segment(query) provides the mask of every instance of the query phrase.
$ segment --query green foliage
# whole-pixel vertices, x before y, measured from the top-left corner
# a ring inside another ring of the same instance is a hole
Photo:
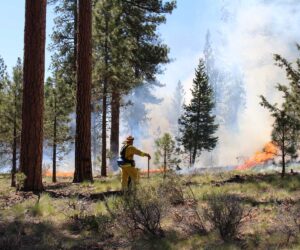
[[[168,50],[167,46],[159,41],[159,37],[156,32],[157,27],[165,21],[165,13],[171,13],[175,6],[174,2],[169,2],[163,3],[160,1],[155,0],[136,3],[135,1],[106,0],[97,2],[94,9],[94,20],[93,24],[94,36],[93,34],[95,67],[94,78],[94,82],[103,82],[104,78],[110,82],[111,90],[120,93],[128,93],[128,91],[145,81],[154,80],[155,74],[160,72],[160,64],[168,63]]]
[[[60,160],[64,159],[63,158],[64,154],[68,153],[70,149],[70,144],[74,139],[71,134],[71,128],[70,124],[71,120],[70,115],[73,109],[73,98],[70,94],[72,91],[72,86],[65,84],[63,80],[56,75],[55,74],[55,78],[49,77],[45,85],[45,104],[44,127],[44,137],[47,142],[48,146],[52,147],[56,146],[56,153]]]
[[[297,151],[299,150],[300,132],[300,90],[299,86],[300,78],[300,58],[296,62],[296,68],[293,67],[292,63],[288,62],[286,59],[279,55],[275,55],[274,58],[278,66],[285,69],[289,85],[280,84],[276,85],[278,90],[283,93],[284,101],[281,108],[278,108],[278,105],[269,103],[265,97],[261,95],[261,105],[268,109],[275,120],[273,125],[272,138],[275,143],[280,149],[280,154],[282,157],[282,178],[285,174],[285,168],[286,158],[295,159],[297,158]],[[300,50],[299,44],[297,46],[298,50]]]
[[[75,90],[76,74],[76,39],[77,34],[76,30],[77,14],[77,0],[49,0],[48,3],[54,5],[54,11],[56,15],[54,19],[54,28],[51,37],[52,42],[49,47],[50,51],[54,52],[52,58],[52,69],[59,69],[58,73],[60,78],[64,83],[74,87],[73,91]]]
[[[163,136],[155,140],[155,145],[156,149],[155,154],[155,164],[162,165],[164,166],[164,168],[170,167],[179,163],[181,161],[175,157],[177,150],[175,146],[175,142],[172,137],[169,133],[165,133]]]
[[[94,78],[94,82],[96,94],[96,99],[99,99],[99,96],[103,90],[103,82],[106,81],[110,83],[108,92],[116,91],[119,93],[123,93],[129,90],[134,82],[134,71],[130,64],[132,46],[130,38],[126,32],[126,25],[124,22],[124,14],[119,3],[115,0],[111,1],[106,0],[97,2],[94,9],[93,32],[94,51],[93,54],[95,63]]]
[[[21,126],[22,97],[23,77],[23,68],[22,63],[20,58],[18,58],[16,65],[13,69],[12,76],[12,80],[6,71],[6,67],[2,58],[0,58],[0,157],[2,161],[6,161],[11,159],[10,155],[13,153],[13,148],[16,147],[16,150],[19,151],[20,144]]]
[[[160,198],[158,193],[154,187],[149,186],[147,187],[139,187],[139,189],[132,189],[130,193],[125,193],[123,197],[117,200],[110,207],[107,203],[107,209],[110,214],[117,224],[117,226],[121,228],[127,236],[132,237],[136,236],[138,234],[142,234],[145,236],[160,238],[164,236],[164,233],[161,226],[161,221],[165,214],[165,204]]]
[[[215,117],[212,112],[214,106],[213,99],[213,94],[211,86],[209,84],[207,75],[203,60],[200,59],[198,67],[196,70],[196,75],[193,81],[192,96],[191,103],[188,105],[184,105],[184,113],[179,120],[180,129],[180,133],[179,141],[183,146],[186,152],[188,152],[190,156],[190,165],[193,165],[197,156],[204,150],[212,150],[216,145],[218,138],[214,135],[218,127],[215,123]]]

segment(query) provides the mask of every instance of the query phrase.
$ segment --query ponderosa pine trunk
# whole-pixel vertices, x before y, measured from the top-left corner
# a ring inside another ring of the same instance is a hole
[[[11,187],[16,187],[16,181],[17,163],[17,144],[18,146],[17,137],[17,97],[18,99],[17,94],[15,89],[14,98],[14,110],[13,133],[13,137],[12,150],[13,148],[12,162],[11,181]]]
[[[106,136],[107,136],[106,132],[107,126],[106,122],[107,118],[107,93],[106,89],[105,91],[103,91],[102,108],[102,142],[101,161],[101,176],[107,176],[107,164],[106,153],[107,141]],[[104,83],[104,87],[105,86],[108,84]],[[105,89],[107,88],[103,88]]]
[[[14,120],[13,137],[13,145],[12,150],[13,148],[12,163],[11,180],[11,187],[16,187],[16,182],[17,162],[17,127],[16,120],[16,116],[15,114]]]
[[[79,0],[78,30],[77,64],[77,95],[76,118],[76,127],[75,150],[75,165],[74,182],[93,181],[91,157],[91,77],[92,69],[91,65],[92,47],[92,9],[91,0]]]
[[[102,110],[102,140],[101,169],[101,176],[107,177],[107,161],[106,156],[107,138],[107,97],[108,79],[108,75],[107,77],[108,71],[108,16],[106,13],[105,18],[105,54],[104,58],[105,70],[105,74],[103,84],[103,89]]]
[[[34,1],[30,0],[26,0],[25,21],[25,29],[24,40],[25,44],[24,49],[24,66],[23,89],[22,122],[21,142],[20,165],[20,169],[26,176],[23,187],[24,191],[30,191],[39,192],[43,190],[42,177],[43,136],[43,116],[44,92],[45,48],[46,9],[47,0]]]
[[[53,123],[53,148],[52,165],[52,182],[55,183],[56,183],[57,179],[56,178],[56,165],[57,147],[57,120],[56,115],[55,115]],[[55,97],[55,101],[54,106],[55,112],[56,114],[56,95]]]
[[[111,166],[114,171],[118,170],[118,166],[117,162],[119,151],[119,131],[120,111],[120,94],[116,91],[115,90],[112,94],[111,107],[111,127],[110,144],[111,160]]]
[[[77,65],[77,53],[78,35],[78,0],[74,0],[74,59],[73,63],[74,73],[74,79],[76,79]]]

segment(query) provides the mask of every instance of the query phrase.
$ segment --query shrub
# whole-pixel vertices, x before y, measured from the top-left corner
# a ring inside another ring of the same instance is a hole
[[[204,209],[204,214],[205,218],[209,220],[213,227],[218,230],[223,240],[227,242],[232,240],[236,238],[238,234],[239,229],[242,224],[242,220],[244,219],[244,209],[239,200],[235,196],[228,194],[222,195],[216,194],[212,194],[207,197],[208,207]]]
[[[180,205],[184,204],[184,194],[183,185],[179,178],[174,175],[167,175],[167,178],[160,184],[158,189],[160,197],[164,199],[166,199],[173,205]]]
[[[106,201],[107,209],[112,217],[116,220],[116,225],[120,227],[130,234],[130,236],[134,236],[138,233],[141,233],[146,236],[150,236],[160,238],[164,236],[163,231],[161,227],[161,220],[164,214],[164,204],[153,187],[145,188],[139,186],[139,189],[133,189],[131,192],[123,194],[125,195],[119,199],[115,200],[110,207]]]
[[[100,237],[102,239],[106,239],[112,236],[112,232],[111,234],[110,230],[112,227],[112,221],[110,217],[101,213],[99,214],[92,214],[90,213],[88,205],[86,201],[82,200],[83,201],[72,200],[68,202],[69,213],[70,214],[66,215],[69,219],[71,223],[71,229],[74,231],[81,231],[83,230],[94,231],[101,234]]]
[[[176,221],[180,223],[179,227],[181,227],[183,231],[187,232],[189,234],[193,234],[206,235],[208,232],[208,226],[205,222],[205,220],[203,217],[203,213],[198,209],[197,204],[195,204],[190,206],[184,207],[179,211],[177,211],[174,213]]]
[[[299,237],[300,233],[300,207],[299,203],[294,205],[283,205],[278,209],[278,213],[275,220],[277,225],[275,229],[271,233],[276,233],[282,238],[284,236],[285,240],[284,244],[289,244],[292,239],[296,239]]]

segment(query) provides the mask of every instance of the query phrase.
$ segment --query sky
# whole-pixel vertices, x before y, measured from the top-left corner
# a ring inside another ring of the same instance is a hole
[[[166,86],[155,93],[165,99],[161,105],[154,107],[150,107],[150,130],[155,131],[158,127],[167,132],[170,126],[164,115],[161,115],[162,110],[168,110],[169,102],[176,85],[179,80],[183,83],[186,91],[186,100],[190,100],[190,91],[195,69],[203,52],[206,32],[210,30],[214,49],[220,67],[226,67],[232,69],[237,69],[242,73],[246,92],[246,108],[239,118],[240,130],[232,133],[221,128],[218,135],[221,142],[219,148],[222,153],[220,164],[233,164],[233,160],[241,155],[249,157],[270,140],[272,120],[268,112],[259,106],[259,95],[265,95],[273,102],[281,102],[281,97],[274,87],[277,82],[286,82],[284,72],[274,65],[273,54],[278,53],[293,61],[297,58],[295,42],[300,42],[300,0],[177,0],[177,7],[172,14],[167,16],[167,22],[159,28],[160,37],[170,48],[171,63],[164,66],[164,73],[157,79]],[[4,59],[10,71],[18,58],[23,56],[23,40],[25,0],[0,0],[0,29],[1,33],[0,44],[0,54]],[[52,31],[54,15],[52,9],[48,7],[47,16],[47,44],[50,43],[50,35]],[[48,69],[51,55],[47,49],[46,54],[46,76],[50,74]],[[148,147],[154,143],[147,140],[143,146]]]
[[[177,82],[179,78],[185,78],[191,71],[190,67],[187,67],[174,76],[171,72],[176,66],[178,61],[182,62],[181,58],[195,57],[202,49],[204,41],[204,37],[207,29],[212,28],[216,24],[215,20],[218,14],[215,10],[219,0],[215,0],[211,1],[207,0],[178,0],[177,5],[177,9],[174,10],[173,14],[167,17],[167,23],[162,25],[159,30],[162,39],[170,48],[170,56],[174,62],[166,66],[165,75],[158,78],[169,86],[166,82]],[[4,59],[10,70],[16,62],[18,57],[23,57],[23,51],[24,29],[25,5],[25,0],[8,0],[10,1],[1,0],[0,17],[0,29],[1,33],[0,46],[0,54]],[[47,31],[46,44],[51,43],[49,35],[52,33],[54,16],[53,9],[48,7],[47,12]],[[50,73],[48,69],[51,57],[51,54],[47,49],[46,54],[46,76]],[[187,61],[186,63],[191,64],[193,61]],[[201,26],[197,25],[201,22]]]

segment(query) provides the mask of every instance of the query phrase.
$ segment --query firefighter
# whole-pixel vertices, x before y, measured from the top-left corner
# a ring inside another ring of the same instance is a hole
[[[122,170],[122,180],[121,178],[122,185],[122,189],[124,190],[128,188],[133,184],[134,186],[139,180],[139,171],[140,170],[135,167],[134,155],[139,155],[139,156],[151,158],[150,154],[142,152],[142,151],[133,146],[133,143],[134,139],[131,135],[126,138],[125,144],[122,148],[120,153],[121,157],[119,164]]]

